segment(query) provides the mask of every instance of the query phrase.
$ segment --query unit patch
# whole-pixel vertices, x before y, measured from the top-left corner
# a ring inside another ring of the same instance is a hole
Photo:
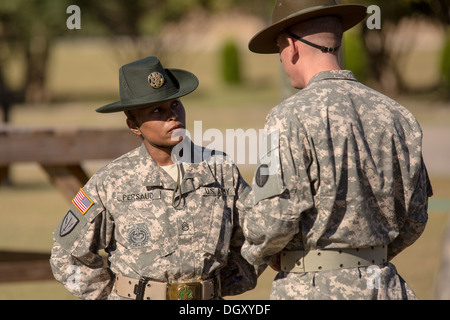
[[[72,201],[73,204],[77,207],[80,212],[84,215],[94,203],[93,202],[84,192],[81,188],[80,190],[73,200]]]
[[[60,231],[60,237],[63,237],[70,233],[75,227],[79,222],[79,219],[74,215],[72,211],[69,210],[66,214],[61,224]]]
[[[255,181],[257,185],[257,186],[261,188],[265,186],[269,178],[269,166],[265,164],[262,164],[257,170],[255,177]]]
[[[145,245],[149,242],[150,234],[148,230],[145,226],[139,225],[135,225],[137,226],[132,227],[128,233],[128,234],[127,238],[130,244],[134,247],[140,247]]]

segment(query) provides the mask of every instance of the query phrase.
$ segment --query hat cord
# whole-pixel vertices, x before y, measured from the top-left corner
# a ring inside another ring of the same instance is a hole
[[[177,167],[177,177],[176,186],[173,192],[172,197],[172,206],[176,209],[181,209],[180,204],[181,206],[182,196],[181,186],[180,177],[181,177],[180,166],[178,162],[176,163]],[[136,128],[140,133],[142,136],[148,143],[157,148],[162,148],[167,149],[168,147],[159,146],[150,141],[142,132],[137,124],[137,122],[131,114],[129,114],[129,115],[136,126]]]
[[[181,209],[180,204],[181,206],[182,197],[181,184],[180,180],[181,176],[180,167],[179,163],[176,163],[178,172],[176,186],[173,192],[172,197],[172,205],[174,209]]]
[[[327,47],[318,45],[304,39],[298,36],[287,30],[285,30],[286,33],[293,38],[302,42],[303,43],[320,50],[324,53],[330,53],[332,54],[338,50],[342,46],[340,45],[334,48]]]
[[[149,140],[143,133],[140,129],[141,128],[137,127],[136,128],[140,133],[145,140],[151,145],[156,148],[161,149],[169,149],[169,150],[173,148],[169,146],[164,146],[158,145]]]

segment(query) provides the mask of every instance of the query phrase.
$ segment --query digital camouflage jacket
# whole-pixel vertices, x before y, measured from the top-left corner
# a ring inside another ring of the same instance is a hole
[[[179,207],[174,208],[172,202],[176,183],[163,169],[156,164],[143,145],[113,161],[97,172],[75,197],[71,207],[54,232],[54,244],[50,261],[55,278],[60,282],[75,296],[85,299],[113,299],[118,298],[112,291],[115,273],[138,280],[142,277],[163,282],[192,281],[217,277],[221,278],[222,296],[238,294],[251,289],[256,285],[255,268],[246,262],[239,253],[244,240],[239,221],[239,214],[244,200],[250,189],[234,164],[217,158],[214,154],[206,160],[202,159],[195,163],[182,162],[181,167],[183,177],[180,184],[182,197]],[[106,265],[99,251],[103,249],[108,254]],[[195,146],[193,152],[202,153],[205,149]]]
[[[253,205],[244,216],[243,229],[247,240],[242,249],[243,256],[250,262],[256,265],[270,262],[273,256],[283,250],[306,250],[340,248],[361,248],[388,245],[388,261],[411,244],[422,234],[426,224],[428,197],[432,195],[431,187],[422,157],[422,131],[416,120],[408,110],[389,98],[357,82],[350,70],[322,72],[314,76],[306,87],[274,108],[267,117],[265,128],[271,135],[268,141],[268,153],[261,157],[256,171],[252,188]],[[279,274],[279,281],[275,281],[272,298],[339,298],[372,296],[374,292],[362,292],[359,286],[338,277],[350,271],[331,271],[322,277],[329,282],[336,276],[341,285],[326,283],[327,289],[321,289],[312,294],[309,289],[295,284],[304,283],[321,283],[301,274]],[[386,272],[384,287],[397,276],[392,266]],[[361,274],[357,269],[352,276],[361,281]],[[342,292],[330,292],[331,288],[340,288]]]

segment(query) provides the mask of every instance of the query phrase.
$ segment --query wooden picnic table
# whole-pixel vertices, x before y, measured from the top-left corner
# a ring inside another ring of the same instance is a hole
[[[0,183],[7,175],[9,166],[16,163],[27,162],[37,162],[48,175],[52,183],[68,201],[72,200],[81,187],[90,179],[82,166],[82,162],[92,160],[110,160],[128,152],[141,144],[141,140],[126,129],[94,128],[19,126],[6,124],[0,126]],[[0,282],[53,279],[48,261],[49,253],[20,252],[0,251]]]

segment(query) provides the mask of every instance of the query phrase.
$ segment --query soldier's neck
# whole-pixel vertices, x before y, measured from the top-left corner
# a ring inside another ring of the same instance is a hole
[[[337,57],[335,55],[327,54],[319,53],[322,55],[313,63],[304,64],[304,68],[302,69],[303,81],[304,85],[306,86],[312,78],[320,72],[336,70],[341,70]],[[325,57],[324,55],[329,55]]]
[[[161,148],[145,143],[145,145],[149,153],[154,161],[160,166],[165,166],[170,165],[174,163],[171,156],[172,148]]]

